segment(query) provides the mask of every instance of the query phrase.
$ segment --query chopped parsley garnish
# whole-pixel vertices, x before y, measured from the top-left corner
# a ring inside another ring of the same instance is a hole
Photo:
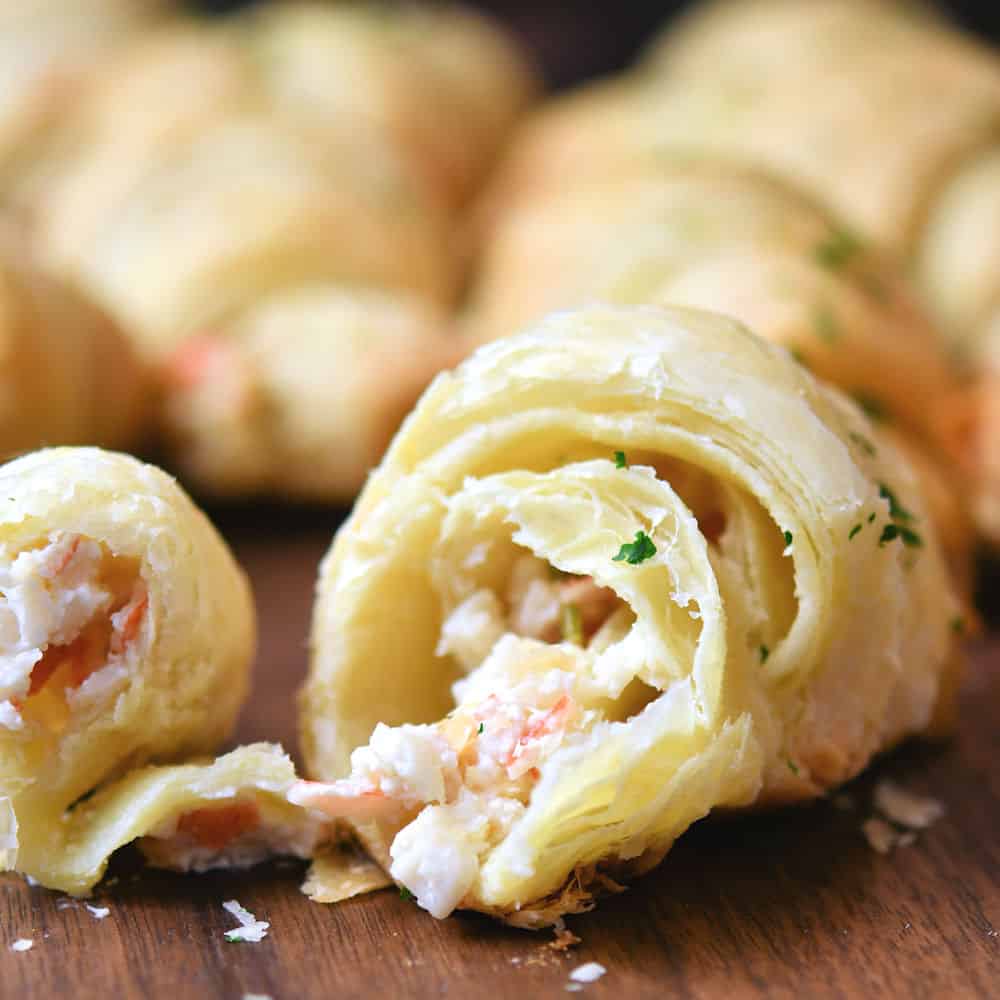
[[[653,556],[657,551],[652,541],[646,533],[640,530],[636,533],[634,541],[629,543],[623,543],[618,553],[613,557],[613,561],[624,561],[632,565],[640,564]]]
[[[831,231],[825,239],[815,247],[814,254],[816,261],[822,266],[832,271],[838,271],[849,265],[851,261],[863,248],[862,242],[850,231],[842,227],[837,227]]]
[[[484,724],[482,721],[479,725],[477,732],[478,735],[482,735],[484,731]]]
[[[853,431],[849,433],[849,439],[871,457],[876,456],[876,449],[873,443],[866,437]]]
[[[898,538],[902,540],[905,546],[910,547],[921,547],[923,543],[921,537],[911,529],[903,525],[892,523],[884,525],[881,536],[879,540],[879,545],[882,546]]]
[[[862,391],[856,391],[852,394],[855,401],[870,420],[876,423],[887,422],[889,418],[889,414],[882,402],[876,398]]]
[[[574,603],[562,604],[560,623],[563,640],[579,646],[584,645],[584,639],[581,614],[578,606]]]
[[[862,530],[862,524],[857,524],[849,531],[848,539],[851,540]]]
[[[829,344],[836,342],[842,333],[836,316],[831,308],[825,304],[818,304],[813,309],[812,318],[814,331],[820,338]]]
[[[876,517],[876,516],[875,512],[871,512],[873,513],[870,513],[868,519],[867,518],[868,523],[871,523],[875,521]]]
[[[789,768],[794,775],[798,776],[799,772],[799,768],[790,757],[786,761]]]
[[[761,664],[766,663],[768,658],[770,654],[770,648],[762,643],[759,647],[759,652]]]
[[[615,466],[620,469],[624,468],[628,468],[628,462],[624,451],[614,451]]]
[[[793,535],[791,531],[785,530],[783,534],[784,539],[786,546],[790,546],[793,541]]]
[[[399,891],[400,898],[406,901],[411,901],[415,900],[415,896],[408,888],[404,886],[400,886]]]
[[[879,483],[879,493],[881,498],[888,500],[890,511],[890,518],[895,521],[911,522],[914,518],[913,514],[903,507],[896,497],[893,491],[885,483]]]

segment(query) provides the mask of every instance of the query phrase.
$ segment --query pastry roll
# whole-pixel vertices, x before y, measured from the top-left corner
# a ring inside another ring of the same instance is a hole
[[[311,671],[302,695],[304,748],[312,781],[293,787],[291,800],[350,820],[371,852],[438,918],[459,907],[478,909],[520,926],[537,927],[589,906],[602,882],[654,866],[688,825],[714,809],[811,799],[858,773],[880,751],[946,716],[958,641],[952,626],[958,607],[933,528],[909,466],[854,405],[815,380],[783,351],[717,314],[597,306],[554,315],[533,330],[485,345],[453,373],[439,375],[404,425],[322,564],[313,626]]]
[[[253,63],[230,30],[208,27],[198,22],[179,22],[135,40],[95,75],[65,120],[57,149],[52,153],[45,182],[40,186],[33,203],[33,220],[39,242],[50,261],[65,269],[87,257],[105,219],[117,212],[131,190],[157,162],[228,116],[243,113],[255,103],[257,82]]]
[[[891,263],[801,195],[761,174],[698,159],[689,162],[634,169],[620,177],[579,184],[558,195],[523,197],[498,224],[486,246],[466,324],[475,340],[506,335],[552,311],[597,300],[629,304],[672,304],[720,311],[742,321],[764,338],[785,345],[816,374],[861,400],[871,413],[908,436],[927,456],[918,466],[922,474],[940,481],[951,441],[930,401],[944,400],[961,391],[962,383],[935,331],[926,320]],[[934,488],[932,508],[960,579],[969,579],[973,530],[960,506]]]
[[[200,492],[222,495],[270,494],[302,500],[349,503],[380,458],[397,427],[435,373],[458,359],[458,343],[446,334],[446,320],[440,312],[416,297],[316,284],[264,298],[233,323],[184,341],[164,362],[162,427],[173,465]]]
[[[18,827],[17,869],[52,887],[84,892],[100,874],[93,852],[83,874],[73,852],[87,850],[93,828],[126,820],[111,805],[105,813],[92,803],[78,813],[83,798],[140,765],[210,752],[228,736],[245,695],[254,647],[254,613],[247,581],[211,524],[167,474],[126,456],[89,449],[58,449],[33,453],[0,468],[0,643],[0,794],[13,809]]]
[[[6,200],[22,194],[22,188],[31,186],[33,169],[44,159],[69,103],[78,97],[86,81],[109,53],[149,23],[163,3],[153,0],[15,0],[1,0],[0,5],[0,186]]]
[[[252,16],[250,37],[263,70],[267,89],[279,107],[293,115],[364,121],[378,130],[387,146],[406,159],[421,176],[428,192],[442,207],[458,209],[482,177],[517,116],[538,87],[533,72],[519,49],[498,24],[477,13],[454,7],[351,5],[289,3],[273,5]]]
[[[147,424],[150,376],[128,339],[104,313],[82,295],[43,273],[33,262],[24,259],[24,249],[0,235],[0,343],[3,355],[0,365],[0,457],[5,459],[46,444],[95,444],[110,447],[125,447],[136,444]]]

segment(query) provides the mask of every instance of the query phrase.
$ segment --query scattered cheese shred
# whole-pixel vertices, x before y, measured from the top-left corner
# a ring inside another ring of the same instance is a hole
[[[223,908],[238,920],[240,927],[225,932],[224,936],[227,941],[233,943],[237,942],[258,943],[266,937],[270,924],[265,921],[258,921],[254,915],[247,910],[237,900],[231,900],[223,903]]]
[[[941,818],[945,812],[943,804],[937,800],[917,795],[909,792],[889,780],[883,780],[875,787],[874,800],[876,809],[888,819],[901,826],[914,830],[923,830]]]
[[[102,920],[108,917],[110,913],[110,908],[106,907],[94,906],[89,903],[85,904],[88,911],[98,920]]]
[[[596,981],[606,974],[606,968],[598,962],[589,962],[578,967],[570,973],[569,978],[576,983],[590,983]]]
[[[897,838],[896,832],[890,824],[881,818],[874,817],[869,819],[862,824],[862,830],[870,846],[880,854],[888,854],[895,845]]]
[[[32,939],[22,939],[15,940],[10,946],[10,950],[17,952],[22,952],[30,950],[33,946],[34,943]]]

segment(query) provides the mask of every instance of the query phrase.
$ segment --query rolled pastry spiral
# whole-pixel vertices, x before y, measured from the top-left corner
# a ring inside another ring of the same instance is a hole
[[[19,846],[16,868],[50,887],[83,893],[99,878],[114,838],[101,840],[95,828],[116,818],[92,805],[73,805],[142,764],[175,761],[214,750],[229,734],[246,693],[255,643],[254,613],[248,583],[214,528],[168,475],[133,458],[94,449],[56,449],[33,453],[1,467],[0,482],[0,793],[16,818]],[[137,803],[139,813],[151,803]]]
[[[0,456],[5,459],[49,443],[127,447],[137,443],[148,423],[151,376],[127,337],[103,311],[79,293],[44,273],[5,232],[0,234]]]
[[[844,397],[817,382],[784,352],[722,316],[694,311],[598,306],[553,315],[534,329],[487,345],[434,382],[403,426],[322,564],[312,634],[312,664],[302,698],[302,737],[311,781],[292,789],[292,800],[350,820],[374,856],[438,918],[459,907],[481,910],[521,926],[540,926],[588,906],[607,878],[653,867],[690,824],[715,808],[811,799],[860,772],[877,752],[944,719],[956,667],[955,596],[914,475],[894,447]]]
[[[968,515],[950,489],[952,434],[944,431],[929,400],[944,400],[964,391],[961,378],[894,264],[804,196],[766,174],[711,159],[693,158],[660,164],[642,163],[615,176],[567,184],[561,191],[510,198],[484,246],[464,322],[468,335],[478,342],[505,335],[555,310],[597,301],[675,305],[715,310],[736,318],[767,339],[788,347],[811,371],[859,399],[871,415],[892,425],[912,450],[924,452],[917,467],[927,484],[932,510],[958,579],[969,582],[973,531]]]

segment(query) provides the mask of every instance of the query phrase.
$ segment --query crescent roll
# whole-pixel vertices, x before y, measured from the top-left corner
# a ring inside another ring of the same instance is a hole
[[[0,468],[0,793],[17,819],[17,869],[47,886],[83,892],[98,878],[107,852],[96,828],[123,820],[116,809],[103,812],[98,792],[81,811],[81,800],[140,765],[208,753],[228,737],[245,696],[255,643],[254,614],[248,583],[214,528],[167,474],[130,457],[92,449],[58,449],[32,453]],[[90,852],[85,870],[75,860],[79,851]]]
[[[151,22],[164,4],[158,0],[15,0],[1,0],[0,5],[0,186],[5,200],[16,199],[33,184],[32,172],[46,157],[69,104],[74,101],[98,66],[109,54]]]
[[[96,238],[78,249],[70,268],[79,282],[115,313],[153,357],[164,355],[185,337],[278,289],[312,280],[398,289],[443,302],[449,298],[455,281],[454,265],[443,230],[389,158],[375,156],[358,134],[346,132],[336,139],[329,128],[320,134],[282,124],[264,115],[234,117],[174,150],[136,184],[114,214],[104,219]]]
[[[24,249],[0,236],[0,457],[6,458],[48,444],[92,444],[123,448],[138,443],[149,417],[148,396],[151,380],[130,341],[102,311],[78,293],[43,273],[35,264],[24,259]]]
[[[457,360],[458,348],[441,313],[422,299],[368,290],[347,291],[339,286],[311,285],[262,299],[234,322],[184,341],[164,362],[162,428],[173,466],[202,493],[236,496],[265,494],[310,501],[349,503],[379,460],[406,413],[437,371]]]
[[[932,525],[910,467],[858,408],[813,378],[785,352],[719,315],[692,311],[599,306],[553,315],[533,330],[493,342],[432,384],[399,433],[322,564],[313,626],[311,674],[301,696],[303,740],[311,781],[293,787],[291,800],[349,820],[374,856],[436,917],[467,907],[531,928],[590,907],[602,883],[655,866],[687,826],[714,809],[811,799],[856,775],[880,751],[946,717],[957,662],[956,601]]]
[[[518,115],[538,88],[535,74],[517,46],[499,24],[478,13],[455,6],[396,6],[302,3],[282,3],[252,14],[248,36],[264,71],[265,86],[279,107],[292,114],[314,116],[324,120],[358,120],[376,128],[388,145],[412,165],[437,203],[451,209],[459,208],[480,181]]]
[[[714,310],[736,318],[767,339],[785,345],[816,374],[861,400],[871,413],[909,437],[928,457],[917,465],[922,475],[941,481],[949,466],[944,457],[952,442],[931,401],[948,399],[963,390],[959,374],[892,264],[804,197],[764,175],[697,158],[686,163],[644,166],[618,177],[571,186],[559,194],[521,198],[497,224],[485,247],[466,322],[473,339],[484,340],[507,334],[555,310],[601,300],[625,304],[670,304]],[[926,491],[958,579],[969,581],[973,536],[968,515],[939,487]]]

